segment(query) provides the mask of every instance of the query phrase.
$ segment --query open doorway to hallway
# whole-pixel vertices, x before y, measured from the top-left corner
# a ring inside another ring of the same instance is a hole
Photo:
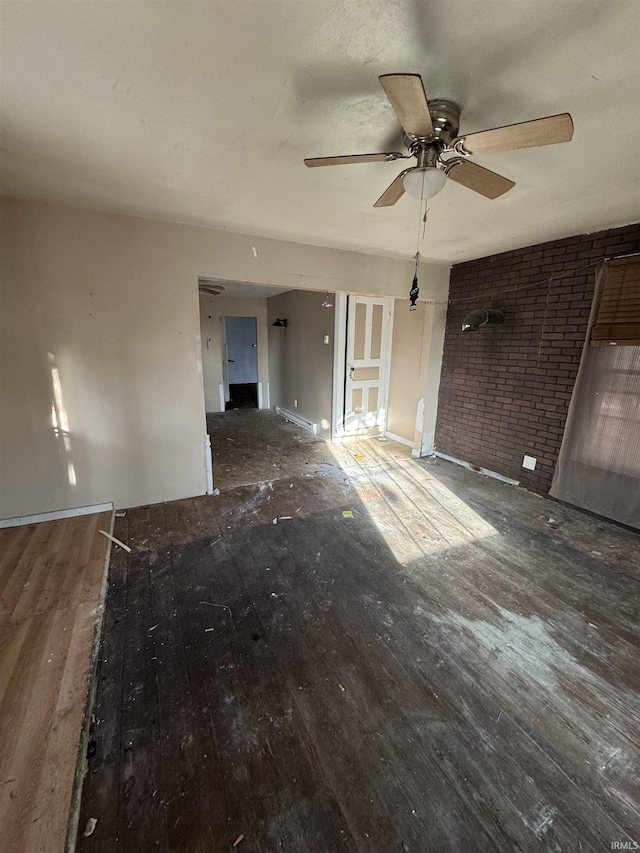
[[[230,408],[270,408],[267,314],[267,299],[286,290],[245,283],[202,279],[199,280],[199,298],[204,412],[209,413],[223,412]]]

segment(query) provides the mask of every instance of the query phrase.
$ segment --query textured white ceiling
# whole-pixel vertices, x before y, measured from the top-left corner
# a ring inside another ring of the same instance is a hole
[[[2,188],[4,192],[298,241],[392,255],[412,256],[416,248],[418,203],[406,195],[391,209],[373,209],[372,204],[403,166],[386,163],[308,170],[302,157],[396,149],[399,134],[396,118],[376,78],[383,72],[420,72],[428,96],[452,99],[462,106],[462,130],[468,132],[569,110],[573,114],[576,135],[570,144],[477,157],[476,161],[516,181],[516,188],[492,202],[450,182],[431,202],[423,256],[439,261],[458,261],[553,238],[625,224],[640,219],[640,3],[636,0],[414,0],[266,0],[85,2],[84,0],[2,3]]]

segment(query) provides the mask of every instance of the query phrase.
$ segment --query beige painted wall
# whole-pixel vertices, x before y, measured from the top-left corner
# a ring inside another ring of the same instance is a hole
[[[220,389],[223,384],[222,316],[238,316],[257,317],[258,382],[262,385],[263,408],[267,408],[269,373],[267,319],[267,299],[220,296],[210,296],[200,293],[200,325],[202,348],[202,365],[206,412],[224,411],[221,401]]]
[[[415,311],[411,312],[407,301],[395,300],[389,388],[389,398],[387,427],[388,431],[414,444],[418,400],[423,396],[422,389],[423,384],[421,351],[425,328],[426,303],[419,301]]]
[[[269,331],[269,369],[272,407],[277,405],[318,425],[318,433],[330,439],[332,397],[334,309],[321,307],[327,293],[296,291],[289,292],[267,299]],[[285,342],[285,329],[271,325],[276,318],[286,318],[288,322]],[[329,344],[324,343],[324,335],[329,335]]]
[[[446,305],[418,301],[415,312],[410,311],[407,300],[395,300],[394,319],[390,376],[389,405],[387,431],[409,441],[416,455],[427,455],[433,453],[433,439],[437,410],[437,397],[442,358]]]
[[[414,272],[412,261],[304,245],[197,227],[50,204],[3,198],[0,202],[1,229],[0,384],[0,519],[110,501],[119,506],[133,506],[205,493],[205,419],[197,281],[201,277],[305,289],[314,288],[404,297]],[[448,267],[421,265],[423,295],[440,295],[448,289]],[[65,409],[57,413],[58,429],[54,429],[52,407]]]

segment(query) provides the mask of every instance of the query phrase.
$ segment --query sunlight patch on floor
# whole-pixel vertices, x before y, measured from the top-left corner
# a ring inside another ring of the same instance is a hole
[[[439,552],[444,552],[498,534],[495,528],[434,477],[399,445],[394,442],[380,442],[374,438],[339,446],[328,445],[333,457],[347,475],[353,487],[395,558],[404,565]]]

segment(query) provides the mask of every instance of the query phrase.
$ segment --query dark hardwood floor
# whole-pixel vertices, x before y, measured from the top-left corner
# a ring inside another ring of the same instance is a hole
[[[97,817],[95,832],[78,840],[78,851],[223,851],[235,848],[248,853],[488,851],[605,851],[616,842],[640,842],[640,736],[638,604],[640,600],[639,535],[447,463],[414,460],[401,445],[374,440],[335,448],[266,412],[245,411],[214,417],[215,480],[222,494],[130,510],[116,521],[115,535],[132,547],[132,554],[113,549],[93,732],[97,747],[84,785],[80,826]]]

